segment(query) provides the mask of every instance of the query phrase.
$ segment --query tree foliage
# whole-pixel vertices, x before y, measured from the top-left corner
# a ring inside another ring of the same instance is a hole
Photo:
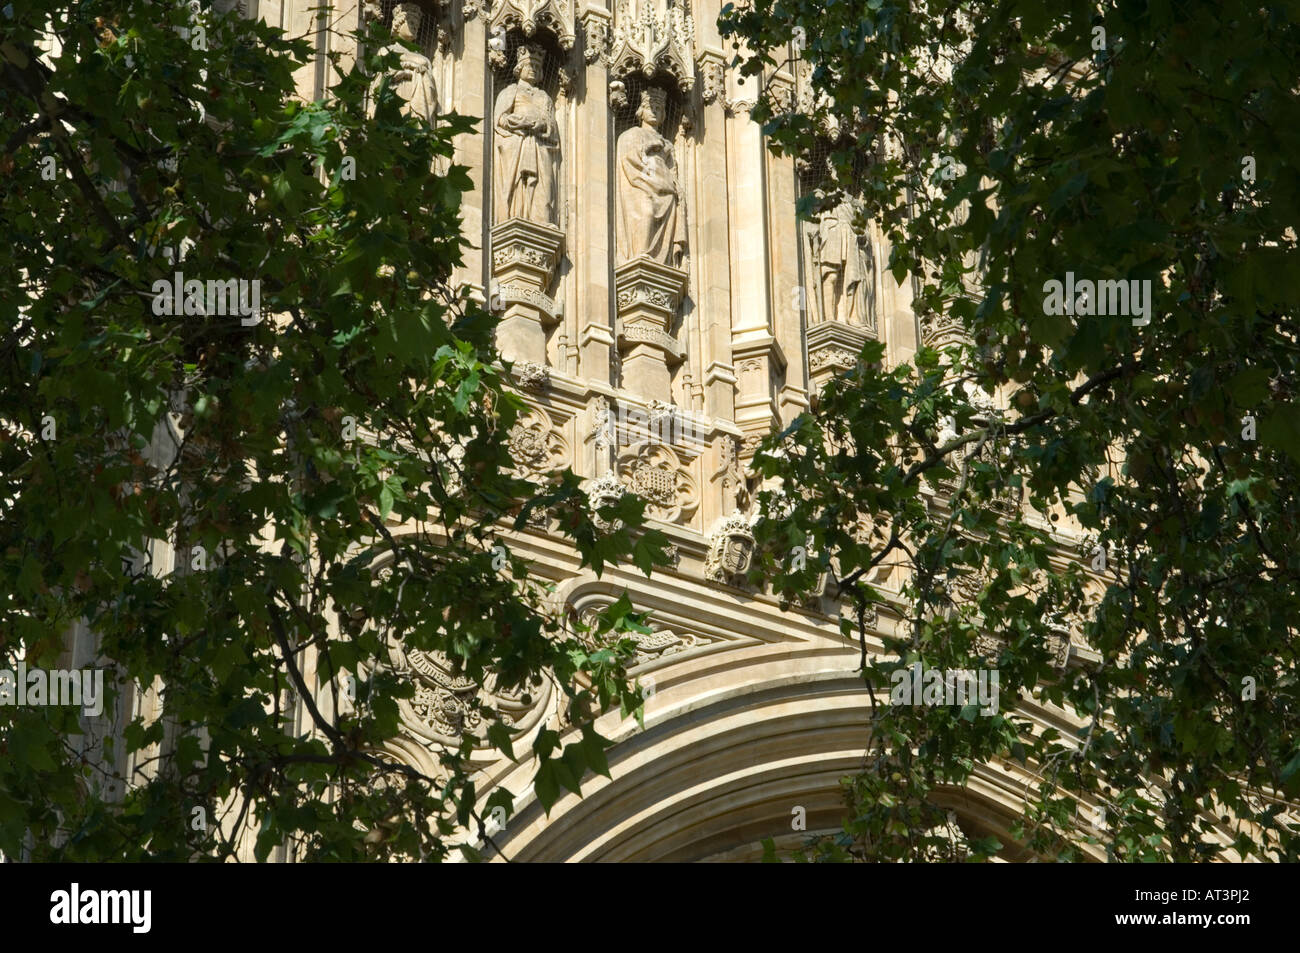
[[[255,20],[144,0],[9,4],[0,15],[0,215],[7,241],[0,278],[0,668],[68,665],[67,636],[79,625],[98,639],[92,663],[110,671],[110,707],[135,697],[113,736],[85,735],[76,708],[0,705],[0,852],[40,860],[229,858],[253,834],[259,859],[284,846],[301,859],[442,858],[456,842],[478,857],[486,812],[512,809],[508,791],[481,797],[471,779],[472,734],[428,777],[392,755],[399,701],[413,691],[388,662],[393,642],[443,655],[460,674],[525,694],[550,678],[560,691],[559,721],[532,735],[529,752],[515,752],[500,713],[483,708],[486,741],[538,763],[536,791],[545,806],[604,764],[605,741],[589,728],[591,716],[614,705],[634,711],[641,697],[624,672],[637,619],[619,602],[592,634],[551,613],[547,593],[502,534],[541,510],[595,568],[630,554],[647,570],[663,538],[636,532],[641,506],[629,496],[611,513],[625,528],[600,535],[571,472],[542,487],[514,477],[506,439],[524,405],[508,391],[493,345],[494,318],[450,284],[461,255],[460,205],[471,179],[453,160],[453,136],[471,131],[475,121],[448,114],[432,125],[409,117],[386,82],[366,114],[371,79],[397,64],[387,32],[373,24],[354,66],[331,54],[329,92],[317,103],[295,97],[295,72],[315,63],[310,45]],[[155,282],[258,279],[263,318],[158,312]],[[584,726],[580,740],[562,747],[557,729]],[[157,689],[158,711],[140,702]]]
[[[1295,6],[1178,2],[991,2],[750,0],[725,7],[722,25],[747,76],[768,77],[800,49],[814,93],[797,113],[766,95],[755,112],[777,153],[827,157],[825,192],[857,194],[889,238],[891,272],[912,289],[922,329],[955,332],[886,370],[878,343],[770,448],[762,467],[786,492],[766,495],[766,567],[789,598],[807,591],[821,569],[834,568],[853,607],[844,634],[862,641],[864,678],[887,694],[892,672],[917,661],[940,670],[995,666],[1000,675],[1001,713],[882,704],[872,724],[866,769],[845,784],[850,811],[842,836],[815,840],[800,858],[917,859],[949,842],[935,834],[944,790],[967,788],[980,765],[1017,764],[1033,778],[1012,836],[1040,854],[1069,861],[1093,843],[1111,860],[1210,859],[1226,853],[1294,861],[1300,848],[1287,800],[1299,793],[1297,642],[1300,608],[1296,470],[1300,457],[1297,350],[1300,100],[1295,93],[1300,31]],[[1150,282],[1151,316],[1100,312],[1096,298],[1063,312],[1048,302],[1048,281],[1078,279]],[[902,625],[875,647],[861,619],[886,596],[869,582],[886,565],[903,572]],[[1069,627],[1080,649],[1064,671],[1052,666],[1051,637]],[[798,544],[821,556],[802,573],[779,572],[782,555]],[[1075,724],[1028,713],[1021,700],[1077,716]],[[987,857],[999,844],[970,836],[964,856]]]

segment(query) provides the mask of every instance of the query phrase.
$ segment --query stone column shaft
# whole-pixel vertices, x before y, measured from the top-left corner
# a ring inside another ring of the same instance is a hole
[[[569,152],[576,166],[576,221],[579,227],[573,238],[573,259],[577,280],[575,284],[575,311],[578,328],[579,372],[585,378],[611,383],[611,348],[614,342],[610,282],[612,248],[610,159],[611,117],[608,104],[608,70],[601,47],[606,41],[611,14],[600,6],[588,5],[582,14],[585,69],[581,72],[575,116],[575,141]]]

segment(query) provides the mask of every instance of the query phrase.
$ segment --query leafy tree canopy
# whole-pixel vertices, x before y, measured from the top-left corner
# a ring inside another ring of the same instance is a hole
[[[255,20],[144,0],[6,4],[0,15],[0,219],[6,239],[0,279],[0,669],[66,665],[69,632],[95,632],[99,648],[75,663],[110,665],[109,706],[126,704],[121,739],[82,735],[77,708],[0,705],[0,852],[58,860],[229,858],[248,834],[260,859],[285,846],[304,859],[443,858],[464,829],[483,836],[485,814],[511,811],[508,791],[481,798],[471,780],[472,735],[428,777],[392,756],[400,700],[413,691],[386,663],[395,637],[409,648],[441,653],[463,675],[526,695],[550,678],[560,690],[559,720],[531,736],[531,752],[516,751],[497,711],[482,710],[485,738],[514,756],[537,758],[536,793],[547,808],[589,769],[605,773],[604,741],[589,728],[592,715],[611,706],[636,709],[641,695],[624,675],[636,619],[620,601],[593,632],[579,632],[548,611],[547,594],[500,534],[542,510],[594,568],[630,554],[647,573],[663,537],[635,533],[641,506],[630,496],[604,514],[624,528],[599,535],[571,472],[542,487],[515,478],[505,440],[523,404],[506,390],[493,347],[494,319],[450,284],[461,253],[459,203],[471,183],[451,144],[475,122],[449,114],[432,125],[409,117],[387,82],[366,106],[372,79],[398,63],[388,32],[372,24],[355,65],[331,53],[328,95],[310,104],[295,98],[295,72],[314,62],[309,45]],[[179,270],[186,280],[259,282],[259,315],[159,298]],[[556,729],[584,726],[580,739],[564,746]]]
[[[904,363],[883,370],[881,345],[868,345],[858,370],[835,383],[764,455],[764,473],[786,489],[766,494],[766,568],[793,599],[830,566],[854,606],[844,633],[863,642],[863,675],[884,695],[901,665],[954,669],[997,667],[1002,711],[882,704],[871,729],[867,769],[845,783],[850,812],[842,836],[814,841],[800,858],[917,859],[952,846],[940,828],[942,791],[967,787],[980,765],[1015,762],[1033,777],[1013,837],[1049,858],[1078,859],[1089,842],[1114,860],[1209,859],[1225,853],[1294,861],[1300,850],[1286,801],[1300,792],[1296,639],[1300,616],[1296,465],[1300,460],[1297,354],[1300,98],[1296,94],[1300,23],[1294,3],[857,0],[750,0],[725,7],[721,24],[752,84],[802,57],[811,91],[796,112],[768,94],[755,112],[777,153],[828,158],[822,171],[827,203],[841,190],[859,197],[891,243],[890,270],[912,289],[926,344]],[[901,626],[879,646],[858,622],[884,595],[869,583],[887,565],[904,574]],[[1060,306],[1048,282],[1122,280],[1150,290],[1149,316],[1094,295]],[[1015,710],[1023,697],[1077,715],[1075,730]],[[1080,649],[1062,671],[1052,665],[1052,635],[1070,629]],[[953,855],[980,859],[999,849],[996,840],[964,835]],[[776,572],[796,545],[821,555],[802,572]],[[816,215],[820,198],[810,193],[801,211]]]

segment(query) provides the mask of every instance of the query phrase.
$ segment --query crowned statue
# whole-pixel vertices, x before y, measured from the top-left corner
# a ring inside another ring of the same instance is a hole
[[[616,215],[616,239],[618,262],[628,262],[642,255],[670,267],[680,267],[687,248],[684,211],[671,143],[660,133],[666,114],[666,92],[658,87],[643,90],[636,116],[640,124],[624,131],[617,141],[615,174],[617,190]]]
[[[546,53],[537,45],[525,45],[518,49],[514,73],[516,80],[497,96],[493,113],[495,159],[493,169],[495,220],[499,223],[515,218],[546,225],[556,224],[556,188],[560,155],[558,128],[552,98],[537,84]]]

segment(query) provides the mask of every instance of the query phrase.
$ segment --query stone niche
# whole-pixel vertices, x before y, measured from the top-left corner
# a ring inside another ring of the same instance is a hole
[[[622,367],[620,386],[646,399],[672,402],[672,376],[686,356],[674,331],[687,287],[688,228],[686,199],[676,142],[681,115],[680,90],[671,91],[629,75],[623,88],[633,96],[615,120],[622,129],[616,138],[614,188],[616,319],[615,333]]]
[[[562,318],[562,309],[553,294],[565,248],[561,203],[563,176],[562,121],[556,102],[566,83],[565,65],[575,40],[571,5],[553,0],[506,0],[493,5],[488,24],[491,30],[489,60],[498,76],[487,124],[490,140],[492,202],[490,307],[501,315],[497,336],[502,358],[515,363],[547,364],[547,337]]]
[[[688,235],[686,182],[680,149],[685,143],[678,133],[690,127],[689,108],[695,83],[693,14],[688,0],[620,0],[614,5],[613,28],[607,62],[610,81],[610,104],[615,112],[616,136],[614,162],[614,269],[616,308],[615,334],[621,363],[621,386],[647,400],[673,402],[673,374],[686,355],[676,336],[676,324],[687,288]]]

